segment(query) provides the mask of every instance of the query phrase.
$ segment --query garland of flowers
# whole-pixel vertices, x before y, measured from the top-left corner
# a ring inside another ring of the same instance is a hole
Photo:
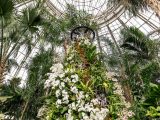
[[[95,60],[91,61],[87,57],[91,52],[91,54],[95,52],[94,46],[90,44],[89,39],[81,38],[79,43],[79,47],[83,47],[80,49],[76,49],[76,42],[71,45],[67,51],[67,55],[63,63],[63,64],[58,62],[51,67],[51,73],[48,73],[48,78],[45,83],[44,87],[47,89],[51,88],[46,103],[39,111],[37,117],[42,118],[49,120],[105,120],[115,118],[118,120],[124,120],[129,118],[133,116],[133,112],[129,110],[130,106],[125,100],[121,86],[117,82],[113,81],[109,81],[110,77],[106,75],[105,70],[103,66],[100,61],[99,62],[96,56],[97,54],[96,52],[92,58]],[[91,65],[87,69],[87,75],[90,76],[88,80],[92,82],[89,85],[84,82],[84,74],[86,74],[86,70],[83,65],[85,61],[86,63]],[[116,117],[113,116],[113,112],[119,116]],[[119,109],[114,110],[113,107],[118,107]],[[114,98],[111,96],[114,96],[115,101],[110,98]],[[116,105],[118,101],[121,104]],[[83,53],[82,51],[83,48]],[[127,110],[127,115],[126,113]]]

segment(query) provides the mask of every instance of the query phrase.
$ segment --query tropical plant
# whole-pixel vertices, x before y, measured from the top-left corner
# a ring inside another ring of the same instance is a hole
[[[124,43],[120,46],[126,49],[133,51],[129,53],[131,53],[130,56],[137,58],[140,60],[144,59],[151,60],[158,56],[158,54],[157,50],[158,50],[156,42],[150,39],[141,31],[137,28],[133,27],[128,27],[130,28],[125,28],[122,30],[121,31],[123,42]]]
[[[125,9],[132,13],[134,15],[138,15],[136,14],[140,11],[138,10],[142,10],[145,9],[146,11],[147,5],[147,1],[145,0],[137,0],[139,1],[131,0],[109,0],[108,3],[109,6],[113,6],[111,5],[116,6],[119,4],[119,5],[123,5]]]
[[[97,28],[97,24],[93,21],[92,20],[92,15],[91,15],[85,11],[81,10],[77,10],[75,6],[70,4],[67,4],[66,10],[64,18],[63,17],[60,21],[62,22],[60,22],[61,30],[65,32],[67,32],[71,30],[76,27],[81,26],[86,26],[91,28],[95,30]]]
[[[155,85],[157,84],[150,83],[150,87],[149,94],[146,94],[144,102],[142,104],[143,106],[146,110],[146,116],[148,116],[152,118],[160,118],[160,111],[159,107],[160,109],[160,103],[159,105],[160,101],[159,97],[160,89],[160,85]]]
[[[41,15],[36,11],[38,11],[35,6],[35,8],[27,8],[23,10],[22,14],[19,14],[21,15],[15,13],[14,5],[12,0],[8,0],[6,1],[0,1],[1,5],[1,27],[1,48],[0,59],[1,63],[0,72],[1,82],[3,79],[3,73],[5,72],[7,64],[7,62],[11,63],[9,59],[12,57],[13,57],[12,55],[17,55],[18,50],[20,49],[23,44],[27,45],[29,51],[31,50],[31,46],[32,42],[33,42],[32,37],[28,39],[28,34],[31,36],[33,36],[26,31],[30,31],[33,34],[39,31],[38,26],[41,26],[41,24],[40,24],[42,20]],[[26,39],[26,33],[27,33],[27,37]],[[28,16],[29,18],[26,17]],[[17,27],[12,27],[15,26]],[[17,56],[14,56],[15,57]]]
[[[43,88],[44,78],[45,80],[47,76],[44,75],[49,72],[52,64],[53,59],[52,56],[52,51],[50,50],[47,51],[43,51],[35,56],[31,61],[28,71],[28,78],[25,85],[24,86],[26,87],[20,88],[18,85],[18,80],[20,81],[19,79],[13,78],[15,79],[11,80],[9,85],[4,85],[1,90],[1,95],[4,96],[11,96],[5,101],[0,104],[1,111],[6,115],[8,115],[14,117],[14,119],[22,119],[20,120],[29,119],[38,119],[36,118],[38,111],[38,109],[43,105],[45,94],[45,92]]]
[[[0,94],[2,98],[6,98],[5,100],[0,102],[0,111],[5,115],[3,116],[9,115],[9,117],[19,118],[17,117],[20,116],[22,108],[21,110],[21,107],[23,100],[22,96],[21,96],[23,92],[23,90],[17,86],[20,84],[21,79],[17,78],[13,78],[12,81],[11,79],[9,85],[5,84],[1,87]],[[16,111],[15,109],[16,107]]]
[[[42,106],[44,101],[43,97],[45,96],[45,92],[43,88],[44,79],[46,78],[45,74],[49,72],[52,64],[53,59],[52,56],[52,52],[50,49],[49,51],[45,51],[38,54],[33,58],[29,66],[28,75],[28,80],[27,80],[24,92],[24,97],[23,95],[24,100],[22,113],[20,118],[21,120],[26,119],[36,119],[37,114],[39,107],[41,107]]]
[[[159,74],[158,50],[158,45],[157,41],[153,40],[149,38],[141,31],[137,28],[133,27],[129,27],[125,28],[121,31],[123,43],[121,46],[123,49],[123,59],[125,67],[125,73],[128,77],[128,79],[130,86],[132,90],[132,94],[134,95],[134,102],[135,108],[134,106],[135,112],[135,119],[150,119],[145,115],[146,113],[146,108],[142,107],[141,102],[143,102],[143,99],[145,95],[149,93],[150,87],[150,85],[149,87],[150,82],[158,83],[156,81],[156,78],[158,78]]]
[[[107,119],[126,118],[124,117],[130,118],[133,116],[133,112],[129,110],[130,104],[126,102],[122,92],[120,89],[121,85],[115,82],[115,88],[110,84],[113,84],[107,80],[109,80],[106,75],[105,69],[102,63],[98,58],[99,53],[97,55],[96,47],[89,42],[85,42],[89,39],[85,38],[81,38],[79,42],[72,43],[64,60],[64,64],[57,62],[51,68],[52,72],[48,74],[48,78],[45,83],[45,88],[49,88],[52,89],[49,94],[48,98],[45,105],[39,110],[39,117],[43,119],[57,119],[57,118],[70,120],[73,119],[81,119],[79,118],[88,119]],[[109,103],[106,107],[106,102],[107,100]],[[97,109],[96,115],[94,113],[95,109]],[[117,110],[114,108],[120,108]],[[108,107],[109,109],[111,111],[108,111]],[[94,58],[92,59],[89,58]]]
[[[0,83],[2,82],[3,76],[4,71],[5,73],[6,62],[6,58],[3,56],[6,54],[6,50],[4,48],[8,47],[6,46],[6,42],[7,40],[5,35],[4,37],[5,29],[6,25],[10,22],[11,21],[9,21],[12,17],[14,6],[14,4],[12,0],[5,0],[7,1],[0,0],[0,10],[1,8],[0,15],[0,22],[1,36],[0,38],[1,42],[0,47],[1,45],[0,52]]]

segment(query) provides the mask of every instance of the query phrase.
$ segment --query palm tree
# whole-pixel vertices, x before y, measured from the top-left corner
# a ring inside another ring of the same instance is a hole
[[[157,59],[158,53],[158,45],[156,41],[152,40],[149,38],[141,31],[137,28],[133,27],[128,27],[121,30],[121,36],[123,44],[121,46],[123,49],[123,63],[125,67],[125,73],[128,77],[128,83],[132,89],[132,93],[136,94],[135,95],[135,99],[137,97],[138,100],[141,99],[142,95],[144,91],[147,92],[147,90],[149,82],[144,80],[141,74],[142,70],[146,69],[147,66],[153,63],[157,63],[158,61],[158,57]],[[140,87],[141,89],[140,88],[137,92],[137,87]],[[145,86],[145,88],[144,88],[140,86]]]
[[[137,15],[137,14],[141,9],[141,11],[145,10],[149,7],[155,11],[159,17],[160,15],[160,4],[159,0],[109,0],[108,3],[109,6],[117,6],[119,3],[119,5],[123,5],[125,9],[126,10],[133,14],[133,15]]]
[[[152,10],[156,12],[157,16],[159,16],[160,18],[160,1],[158,0],[147,0],[147,3],[149,7],[151,7]]]
[[[6,64],[5,60],[6,62],[4,55],[5,49],[4,49],[6,46],[6,41],[5,43],[6,39],[4,35],[5,29],[5,28],[7,24],[12,17],[12,15],[14,7],[14,2],[13,4],[12,0],[7,0],[3,1],[5,0],[0,0],[0,10],[1,8],[0,13],[0,27],[1,31],[0,42],[1,49],[0,47],[0,83],[3,78],[3,74],[5,71]]]
[[[140,10],[146,9],[147,7],[147,1],[145,0],[109,0],[108,3],[109,6],[117,6],[119,3],[119,5],[123,5],[125,9],[126,10],[133,14],[133,15],[137,15],[137,14],[139,11]]]
[[[18,53],[19,49],[23,46],[21,45],[25,45],[27,48],[26,56],[24,60],[26,60],[30,54],[32,50],[39,40],[43,31],[43,24],[45,19],[47,19],[40,13],[44,10],[40,8],[43,6],[43,2],[41,3],[37,2],[34,6],[30,6],[26,8],[23,9],[20,14],[18,14],[15,12],[14,5],[12,0],[5,0],[7,1],[0,0],[0,8],[2,13],[0,14],[1,26],[0,25],[1,31],[1,40],[0,59],[0,79],[1,83],[3,79],[3,74],[6,70],[7,64],[10,58],[15,58]],[[18,68],[19,70],[22,65],[21,65]]]
[[[156,43],[156,41],[154,41],[149,38],[141,31],[137,28],[133,27],[128,27],[130,28],[126,28],[122,30],[121,31],[122,38],[123,40],[123,45],[122,43],[121,47],[126,49],[130,51],[130,57],[131,55],[134,59],[135,60],[151,60],[155,59],[158,55],[158,47]]]

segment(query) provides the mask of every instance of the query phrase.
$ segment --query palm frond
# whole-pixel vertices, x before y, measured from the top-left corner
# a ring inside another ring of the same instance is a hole
[[[134,46],[130,44],[125,43],[120,46],[129,50],[140,52],[142,52]]]
[[[14,4],[12,0],[0,0],[0,20],[3,16],[4,19],[9,19],[11,16],[13,12],[14,6]]]
[[[145,59],[149,59],[154,58],[154,56],[157,52],[156,53],[157,49],[157,48],[154,41],[149,38],[141,31],[137,28],[133,27],[128,27],[130,28],[126,28],[121,30],[121,34],[123,39],[123,44],[120,46],[126,49],[133,51],[131,52],[136,52],[136,56],[137,55],[141,58]]]
[[[137,15],[139,11],[143,11],[145,8],[145,11],[148,7],[147,1],[143,0],[109,0],[107,5],[109,6],[113,6],[122,5],[124,6],[125,10],[130,11],[128,12],[136,16]]]
[[[24,9],[23,8],[22,15],[19,16],[19,20],[21,24],[22,28],[27,29],[32,33],[38,32],[37,31],[41,28],[39,28],[43,23],[43,18],[41,14],[41,10],[36,8],[38,7],[36,6],[30,6],[28,7]]]

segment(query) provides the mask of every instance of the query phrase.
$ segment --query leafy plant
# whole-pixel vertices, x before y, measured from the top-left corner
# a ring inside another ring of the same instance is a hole
[[[132,51],[130,55],[131,55],[136,58],[139,59],[145,59],[149,60],[154,59],[157,54],[156,50],[157,52],[156,42],[155,42],[147,37],[147,36],[143,35],[145,34],[137,28],[133,27],[128,27],[130,28],[124,28],[121,32],[123,39],[123,45],[122,43],[121,47],[126,49]]]
[[[92,64],[94,63],[97,58],[96,55],[98,55],[97,51],[96,50],[96,46],[89,45],[91,46],[84,46],[85,54],[88,61]]]
[[[0,92],[1,96],[6,96],[6,97],[10,96],[10,97],[6,99],[6,101],[0,103],[0,110],[6,115],[8,115],[14,117],[14,119],[38,119],[36,118],[37,116],[38,110],[43,104],[45,96],[45,92],[43,88],[44,79],[46,78],[45,74],[49,72],[51,67],[53,58],[52,57],[52,53],[49,49],[49,51],[43,51],[35,56],[30,63],[28,72],[29,72],[25,87],[21,88],[18,86],[20,81],[22,80],[15,78],[12,80],[11,80],[9,85],[5,85],[1,87],[1,91]]]
[[[140,11],[146,10],[147,6],[147,2],[143,0],[136,1],[134,0],[109,0],[108,3],[109,6],[117,6],[117,4],[123,5],[125,9],[126,10],[130,12],[131,14],[136,15],[137,15],[140,10],[142,10]]]
[[[154,118],[160,117],[160,106],[159,106],[156,108],[152,106],[150,106],[148,111],[147,109],[147,114],[146,115],[151,117]]]
[[[149,94],[148,94],[145,96],[146,98],[142,105],[143,105],[143,107],[147,110],[146,112],[146,116],[153,117],[151,118],[156,118],[158,117],[159,119],[160,115],[160,108],[159,110],[160,106],[160,97],[159,99],[160,93],[160,85],[155,85],[157,84],[150,83],[150,87]]]

